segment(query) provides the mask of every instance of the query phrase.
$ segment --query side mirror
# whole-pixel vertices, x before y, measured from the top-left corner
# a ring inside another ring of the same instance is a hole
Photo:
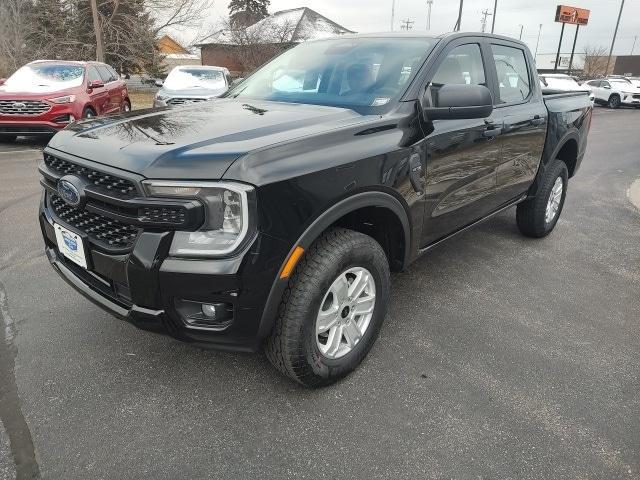
[[[100,80],[94,80],[89,83],[89,87],[90,89],[94,89],[104,87],[104,83]]]
[[[458,84],[447,84],[437,87],[430,86],[425,93],[423,112],[428,120],[441,119],[472,119],[489,117],[493,109],[493,101],[491,93],[487,87],[480,85]]]
[[[160,79],[156,79],[155,81],[155,85],[158,87],[162,87],[164,82]]]

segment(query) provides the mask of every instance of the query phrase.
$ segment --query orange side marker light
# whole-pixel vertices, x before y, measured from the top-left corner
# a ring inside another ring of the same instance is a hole
[[[284,266],[280,274],[280,279],[285,279],[289,277],[296,265],[298,261],[304,252],[304,248],[300,247],[301,246],[296,246],[296,247],[289,257]]]

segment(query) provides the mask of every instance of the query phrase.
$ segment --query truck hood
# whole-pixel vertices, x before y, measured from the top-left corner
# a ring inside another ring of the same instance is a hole
[[[245,153],[287,141],[364,121],[368,118],[348,109],[332,107],[263,101],[241,101],[225,98],[174,109],[146,110],[82,121],[71,125],[54,136],[47,147],[80,157],[139,174],[148,178],[171,179],[219,179],[233,162]]]

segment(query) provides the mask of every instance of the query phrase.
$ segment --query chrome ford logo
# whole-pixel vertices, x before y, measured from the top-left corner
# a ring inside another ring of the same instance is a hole
[[[26,108],[26,104],[21,102],[14,102],[13,105],[14,108],[20,110],[24,109]]]
[[[57,190],[60,197],[68,204],[72,206],[78,206],[83,199],[83,190],[81,184],[81,180],[77,177],[69,175],[60,179],[57,184]]]

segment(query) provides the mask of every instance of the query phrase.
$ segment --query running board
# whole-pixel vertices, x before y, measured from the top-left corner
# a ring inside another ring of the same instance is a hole
[[[482,218],[448,235],[425,247],[418,250],[418,255],[421,255],[425,253],[443,242],[481,223],[527,199],[527,194],[524,194],[516,200],[502,207]]]

